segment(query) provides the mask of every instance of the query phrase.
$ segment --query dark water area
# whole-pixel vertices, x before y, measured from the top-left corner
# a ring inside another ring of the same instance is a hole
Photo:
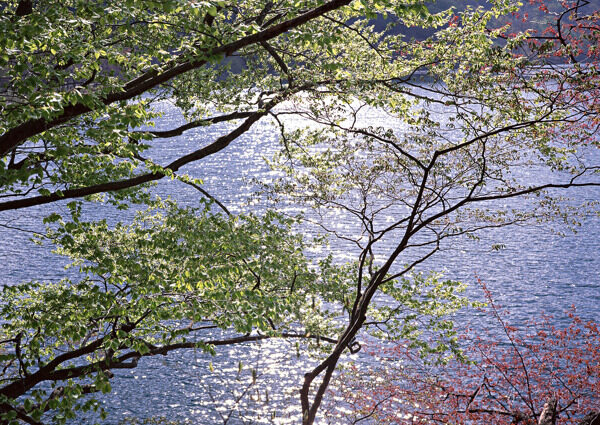
[[[297,423],[299,412],[298,390],[304,373],[315,360],[297,354],[294,342],[271,342],[219,349],[216,356],[191,351],[141,360],[137,369],[116,372],[111,395],[99,397],[111,416],[101,423],[116,424],[126,417],[162,416],[202,424],[223,423],[230,414],[229,424],[264,423]],[[558,324],[562,323],[565,311],[574,305],[581,318],[600,319],[600,222],[596,216],[584,217],[575,234],[557,224],[532,226],[502,228],[482,232],[478,241],[461,238],[448,241],[440,252],[421,265],[421,269],[441,271],[446,277],[470,283],[469,295],[474,298],[482,298],[476,278],[486,281],[498,304],[511,310],[511,320],[517,324],[545,313],[555,315]],[[264,163],[277,149],[277,131],[268,123],[259,123],[246,135],[218,153],[186,167],[181,171],[203,180],[206,189],[233,211],[260,210],[266,206],[251,197],[255,187],[252,179],[269,180],[276,176]],[[66,260],[51,253],[50,247],[33,245],[30,241],[31,233],[3,228],[0,252],[0,285],[10,285],[27,280],[54,281],[65,276]],[[159,152],[164,164],[213,140],[219,135],[219,129],[198,129],[174,140],[156,142],[155,152]],[[41,222],[49,209],[45,207],[0,213],[0,223],[32,231],[42,231]],[[153,190],[162,197],[171,196],[188,205],[195,205],[200,196],[196,190],[180,182],[164,180]],[[92,207],[85,212],[90,217],[106,218],[111,222],[128,219],[134,212]],[[583,189],[570,192],[573,203],[600,199],[599,189]],[[353,248],[333,240],[332,248],[338,259],[352,258]],[[165,104],[163,122],[173,126],[182,120],[173,107]],[[458,315],[458,320],[478,325],[479,315]],[[92,423],[98,418],[79,418],[75,423]],[[59,202],[50,208],[59,211],[67,211]],[[505,248],[497,251],[491,248],[496,243],[503,243]],[[255,384],[252,379],[252,368],[259,372]],[[378,120],[377,111],[364,119]],[[561,237],[555,230],[565,232]]]

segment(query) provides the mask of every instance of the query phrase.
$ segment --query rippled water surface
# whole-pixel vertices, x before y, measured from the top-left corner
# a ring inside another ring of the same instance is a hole
[[[299,409],[298,391],[303,375],[314,361],[298,355],[294,342],[271,342],[220,349],[215,357],[194,351],[141,360],[138,369],[117,372],[113,385],[114,392],[101,400],[111,415],[107,423],[115,424],[125,417],[144,417],[160,415],[173,419],[188,419],[195,423],[234,423],[296,423]],[[600,314],[600,226],[595,216],[585,219],[577,234],[568,233],[563,238],[545,227],[513,227],[483,233],[480,241],[454,240],[446,244],[445,249],[426,263],[422,268],[444,271],[447,277],[475,283],[477,277],[487,282],[500,304],[511,307],[513,321],[523,321],[542,312],[560,314],[574,304],[583,318],[597,319]],[[204,181],[206,189],[234,211],[244,205],[253,189],[252,178],[267,179],[272,177],[264,161],[277,149],[275,128],[267,123],[259,123],[247,134],[222,151],[182,170]],[[65,260],[52,255],[47,247],[35,246],[29,242],[30,234],[3,228],[0,251],[0,284],[7,285],[26,280],[57,280],[64,276]],[[157,142],[156,147],[165,163],[214,140],[219,130],[197,129],[177,139]],[[15,213],[0,213],[0,222],[37,231],[48,208],[32,208]],[[180,182],[161,181],[156,190],[162,196],[170,195],[189,204],[195,204],[199,193]],[[599,190],[586,189],[570,193],[578,201],[599,199]],[[164,123],[174,126],[182,120],[175,109],[164,104]],[[107,209],[100,212],[112,221],[125,218],[132,213]],[[334,243],[333,248],[341,258],[348,253],[349,246]],[[491,244],[499,242],[506,244],[505,250],[492,251]],[[383,118],[373,111],[369,117],[374,123]],[[472,317],[465,317],[460,320],[477,320]],[[58,204],[50,208],[63,209]],[[83,418],[77,422],[92,422]]]

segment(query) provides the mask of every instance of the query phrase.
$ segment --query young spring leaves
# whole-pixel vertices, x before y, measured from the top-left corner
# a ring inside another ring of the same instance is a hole
[[[36,282],[4,287],[1,294],[2,334],[2,416],[5,420],[29,418],[37,421],[49,410],[55,423],[63,423],[79,410],[98,409],[98,403],[84,394],[110,391],[111,370],[136,367],[139,358],[187,348],[214,352],[215,347],[276,337],[294,338],[319,337],[318,331],[323,329],[325,319],[314,299],[331,284],[322,277],[333,277],[335,272],[332,266],[321,276],[303,254],[305,245],[301,237],[290,232],[293,221],[270,211],[263,216],[247,215],[234,217],[216,214],[206,205],[196,209],[179,209],[173,202],[157,203],[151,209],[138,213],[132,224],[109,226],[105,221],[85,222],[74,212],[74,220],[59,223],[47,236],[57,245],[57,253],[71,257],[80,277],[66,278],[57,283]],[[219,337],[213,329],[227,329],[226,337]],[[314,321],[320,328],[310,326]]]

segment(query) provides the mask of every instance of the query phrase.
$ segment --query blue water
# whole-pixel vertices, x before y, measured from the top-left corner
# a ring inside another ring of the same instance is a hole
[[[297,357],[294,342],[266,342],[220,349],[215,358],[200,352],[175,353],[166,357],[143,359],[137,369],[118,372],[113,382],[113,393],[100,399],[111,415],[106,423],[115,424],[125,417],[146,417],[160,415],[172,419],[188,419],[195,423],[223,423],[230,414],[229,423],[296,423],[299,409],[298,391],[302,376],[315,361],[303,356]],[[454,239],[443,245],[443,250],[422,265],[422,269],[442,270],[446,276],[473,284],[470,294],[476,298],[482,295],[475,284],[477,277],[487,282],[498,303],[511,309],[513,322],[522,322],[543,312],[555,314],[559,323],[562,315],[572,304],[584,319],[600,319],[600,223],[595,215],[584,218],[576,234],[557,224],[497,229],[481,233],[481,240]],[[265,165],[264,158],[269,158],[277,149],[277,131],[267,123],[259,123],[247,134],[219,153],[186,167],[181,171],[203,179],[206,189],[233,211],[264,208],[264,204],[253,202],[251,196],[255,186],[251,179],[270,179],[274,176]],[[33,245],[27,232],[2,228],[0,286],[33,279],[53,282],[64,276],[65,259],[52,255],[49,247]],[[174,140],[158,141],[151,154],[159,155],[163,164],[212,141],[226,126],[216,129],[198,129]],[[64,205],[57,203],[51,207],[33,208],[21,211],[0,213],[0,223],[39,232],[41,219],[51,209],[64,210]],[[171,196],[192,206],[200,194],[179,181],[160,181],[155,191],[162,196]],[[113,221],[126,218],[133,213],[92,207],[85,212],[91,216],[98,214]],[[600,199],[600,191],[595,188],[569,192],[575,202]],[[175,126],[181,119],[176,110],[165,104],[163,122]],[[351,246],[333,241],[332,246],[339,259],[352,254]],[[505,243],[505,249],[496,252],[490,248],[493,243]],[[252,384],[251,367],[258,371],[257,382]],[[477,320],[476,316],[459,316],[460,320]],[[91,419],[80,418],[79,423],[91,423]],[[377,113],[373,111],[369,119],[377,120]],[[560,237],[555,230],[566,232]]]

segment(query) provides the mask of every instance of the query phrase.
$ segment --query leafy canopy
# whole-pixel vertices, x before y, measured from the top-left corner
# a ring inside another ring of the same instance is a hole
[[[464,11],[431,14],[421,2],[377,0],[211,1],[182,0],[95,2],[91,1],[2,1],[0,32],[0,211],[19,210],[71,199],[64,214],[47,210],[45,239],[55,245],[57,253],[70,257],[78,271],[58,283],[30,282],[3,288],[2,311],[0,414],[9,423],[65,422],[80,410],[98,409],[98,403],[84,394],[110,391],[111,369],[135,367],[140,358],[182,348],[215,351],[215,347],[276,337],[325,341],[323,362],[306,374],[301,393],[302,423],[312,423],[342,353],[356,349],[362,329],[380,338],[409,337],[412,345],[443,360],[459,354],[449,314],[465,305],[461,283],[413,270],[443,247],[448,239],[490,228],[557,217],[574,225],[574,218],[551,190],[598,185],[597,166],[588,151],[598,143],[599,111],[597,29],[598,11],[564,2],[550,17],[551,31],[537,35],[532,29],[511,34],[504,22],[519,6],[507,0],[496,1],[488,9],[467,7]],[[189,166],[234,144],[260,120],[270,120],[280,134],[281,152],[272,162],[282,178],[264,187],[276,200],[313,206],[311,220],[325,232],[350,244],[356,260],[342,265],[329,256],[310,258],[296,222],[276,212],[233,214],[203,186],[202,175]],[[152,198],[150,184],[166,177],[191,186],[212,201],[191,209]],[[87,201],[106,201],[124,209],[138,202],[150,207],[129,223],[86,220]],[[179,125],[161,119],[160,104],[173,103],[186,121]],[[426,28],[434,35],[418,41],[403,35],[408,27]],[[186,153],[177,141],[196,130],[202,137]],[[364,113],[375,110],[388,115],[389,122],[365,122]],[[530,208],[515,208],[510,198],[533,196]],[[159,147],[175,145],[178,156],[166,162]],[[295,129],[286,118],[290,114],[308,121],[307,128]],[[387,30],[375,33],[372,25],[383,20]],[[228,330],[223,338],[213,338],[211,329]]]

